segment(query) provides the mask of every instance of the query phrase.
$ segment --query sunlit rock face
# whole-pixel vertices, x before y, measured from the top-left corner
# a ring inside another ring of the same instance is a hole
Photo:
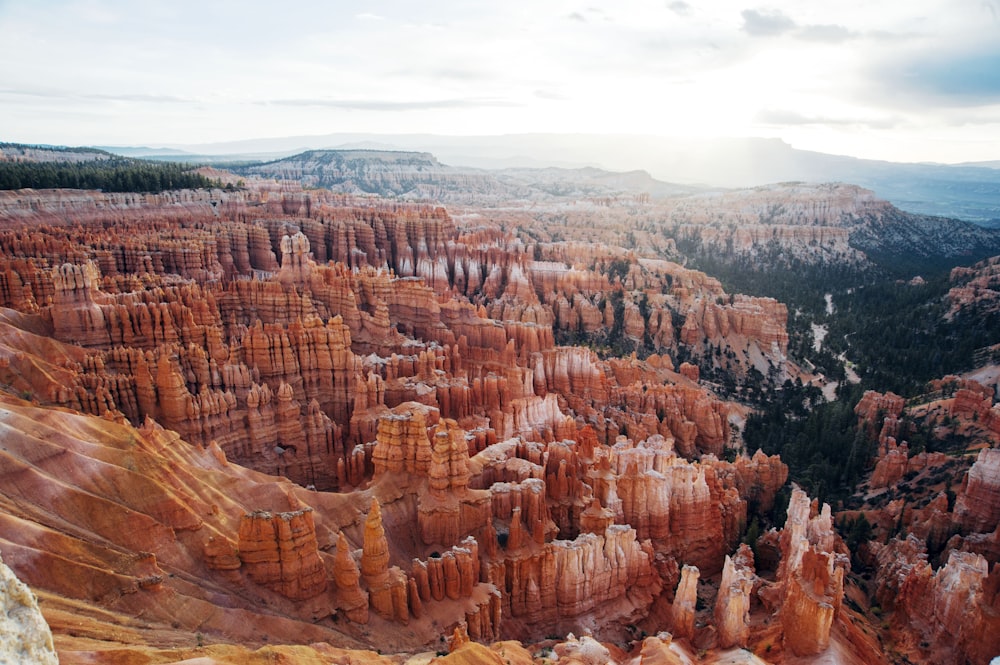
[[[56,665],[59,661],[54,648],[51,631],[39,609],[37,600],[28,587],[16,577],[12,571],[0,559],[0,634],[3,638],[0,642],[0,662],[9,663],[34,663],[40,665]]]
[[[819,514],[813,514],[808,496],[797,488],[792,491],[785,526],[780,536],[781,558],[775,590],[780,596],[780,616],[785,647],[795,654],[801,656],[819,654],[829,647],[834,620],[840,611],[844,593],[844,573],[850,566],[849,558],[839,551],[832,523],[830,507],[824,504]]]

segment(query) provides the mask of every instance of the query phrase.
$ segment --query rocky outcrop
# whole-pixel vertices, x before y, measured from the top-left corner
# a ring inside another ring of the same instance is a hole
[[[733,557],[726,556],[714,610],[714,615],[719,647],[724,648],[737,647],[746,647],[750,636],[750,613],[751,595],[757,581],[754,568],[753,552],[744,543]]]
[[[325,566],[319,556],[311,508],[298,511],[273,514],[269,512],[255,512],[244,515],[239,528],[239,556],[250,578],[258,584],[266,586],[291,599],[302,600],[313,598],[325,592],[327,588],[327,579]]]
[[[839,550],[833,528],[830,507],[824,504],[819,514],[812,514],[809,498],[802,490],[794,488],[789,503],[786,522],[780,536],[781,560],[775,585],[761,591],[761,596],[772,606],[778,608],[785,647],[798,656],[814,655],[825,651],[830,643],[831,629],[840,610],[844,594],[844,576],[850,565],[848,556]]]
[[[685,565],[681,570],[681,575],[671,608],[671,633],[678,638],[690,638],[694,636],[694,624],[697,599],[697,590],[699,575],[698,569],[693,566]]]
[[[623,525],[611,525],[603,535],[582,534],[573,541],[553,541],[555,560],[555,599],[559,615],[565,617],[581,616],[599,609],[604,611],[617,600],[629,596],[631,602],[642,608],[640,598],[651,602],[659,588],[658,580],[652,566],[652,557],[648,546],[637,542],[634,530]]]
[[[953,268],[950,274],[950,282],[955,285],[950,289],[947,297],[950,305],[949,315],[953,316],[963,310],[974,306],[986,311],[995,310],[1000,304],[1000,257],[994,256],[969,267],[962,266]]]
[[[389,413],[382,415],[378,420],[375,448],[372,453],[372,461],[376,478],[385,473],[403,473],[425,476],[429,474],[433,457],[427,428],[436,423],[439,417],[436,409],[415,403],[404,403]]]
[[[424,544],[442,544],[457,543],[464,535],[472,533],[479,534],[488,527],[491,507],[489,492],[469,489],[469,454],[464,432],[451,420],[441,420],[433,433],[430,464],[427,471],[428,483],[428,493],[420,497],[417,513],[418,529]]]
[[[741,497],[747,501],[750,507],[749,512],[766,513],[772,509],[778,491],[784,486],[788,476],[788,468],[777,455],[768,456],[759,448],[750,458],[743,455],[736,458],[733,464],[735,486]],[[725,469],[719,472],[720,477],[725,474]]]
[[[54,648],[52,634],[39,609],[37,599],[28,587],[16,577],[12,571],[0,559],[0,634],[3,638],[0,642],[0,662],[9,663],[33,663],[39,665],[57,665],[59,661]]]
[[[371,609],[382,618],[405,624],[409,623],[410,615],[410,585],[404,572],[398,567],[389,565],[390,556],[389,545],[383,528],[381,507],[377,499],[373,499],[364,525],[364,542],[362,550],[360,571],[369,595]]]
[[[960,522],[966,529],[976,532],[985,532],[992,531],[1000,521],[1000,449],[983,448],[968,473],[965,488],[956,500],[955,513]]]
[[[909,460],[909,449],[906,443],[897,445],[894,439],[886,441],[884,454],[880,455],[871,476],[869,483],[872,489],[879,489],[893,486],[900,481],[907,472]]]
[[[884,394],[873,391],[866,391],[856,406],[854,410],[858,416],[859,424],[865,428],[871,436],[877,435],[880,443],[884,444],[887,436],[896,435],[895,424],[902,414],[905,403],[905,399],[890,392]]]
[[[369,618],[369,601],[368,596],[360,587],[360,572],[357,564],[353,557],[346,539],[342,533],[338,537],[336,552],[333,566],[332,577],[337,590],[340,609],[348,619],[357,623],[366,624]]]
[[[635,526],[640,538],[650,538],[656,548],[710,573],[721,569],[725,552],[732,549],[746,520],[746,504],[736,489],[726,489],[711,466],[687,463],[674,455],[669,443],[661,437],[653,437],[635,447],[629,441],[620,441],[612,451],[611,467],[616,473],[615,491],[620,500],[622,515],[626,522]],[[609,496],[603,499],[609,506],[616,501]]]
[[[876,596],[884,607],[895,608],[905,629],[919,638],[923,657],[942,663],[986,662],[1000,651],[1000,615],[996,610],[1000,585],[998,568],[991,573],[985,560],[978,554],[952,551],[946,564],[936,571],[929,565],[923,543],[911,536],[904,541],[894,540],[880,549],[877,555],[879,565]]]

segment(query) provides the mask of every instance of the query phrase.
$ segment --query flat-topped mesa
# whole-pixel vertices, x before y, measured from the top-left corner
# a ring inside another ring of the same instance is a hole
[[[239,532],[239,556],[251,580],[294,600],[305,600],[317,597],[327,590],[326,569],[319,555],[311,507],[294,512],[276,513],[261,511],[245,514],[241,521]]]
[[[984,448],[979,453],[975,462],[968,472],[964,489],[957,498],[955,504],[955,513],[964,527],[973,532],[985,532],[994,530],[1000,520],[1000,449]]]

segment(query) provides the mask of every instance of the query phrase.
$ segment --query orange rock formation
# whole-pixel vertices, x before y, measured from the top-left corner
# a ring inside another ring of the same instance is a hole
[[[755,361],[784,367],[786,310],[779,302],[725,294],[717,281],[673,263],[576,243],[530,250],[499,225],[460,226],[440,207],[382,203],[258,182],[245,192],[132,195],[29,193],[0,197],[0,382],[37,401],[35,406],[1,395],[5,446],[0,467],[4,561],[47,598],[43,608],[63,645],[80,614],[95,635],[113,635],[122,616],[140,617],[151,629],[129,624],[128,641],[195,634],[258,646],[266,640],[380,645],[399,650],[428,646],[455,629],[475,642],[511,637],[538,641],[551,632],[596,632],[565,651],[567,660],[594,651],[601,632],[611,636],[648,617],[663,590],[693,565],[710,574],[724,569],[752,510],[767,510],[788,472],[779,459],[761,453],[724,463],[732,407],[698,383],[719,348],[732,348],[732,361],[746,372]],[[588,348],[557,345],[576,335],[645,351],[607,360]],[[700,365],[674,363],[681,348]],[[741,616],[734,600],[721,617]]]

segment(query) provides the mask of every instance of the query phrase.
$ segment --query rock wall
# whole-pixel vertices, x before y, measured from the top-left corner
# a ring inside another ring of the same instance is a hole
[[[57,665],[59,661],[54,648],[52,634],[39,609],[37,600],[29,588],[15,576],[13,572],[0,559],[0,634],[3,638],[0,642],[0,661],[7,663],[32,663],[40,665]]]

